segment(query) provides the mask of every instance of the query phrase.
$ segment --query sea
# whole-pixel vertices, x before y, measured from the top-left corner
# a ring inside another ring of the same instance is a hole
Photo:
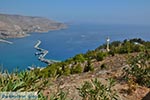
[[[106,43],[106,38],[108,37],[110,38],[110,42],[115,41],[122,41],[125,39],[140,38],[146,41],[150,41],[150,26],[138,25],[109,25],[80,23],[75,23],[77,24],[68,24],[68,28],[60,30],[45,32],[47,33],[31,33],[31,35],[27,37],[23,38],[19,38],[9,39],[7,40],[13,42],[13,44],[2,43],[1,41],[0,46],[0,66],[1,70],[7,70],[11,72],[17,69],[20,71],[22,70],[26,70],[29,66],[44,67],[48,65],[44,63],[39,61],[37,56],[35,56],[35,52],[37,52],[37,51],[34,47],[38,40],[41,40],[42,42],[40,46],[40,47],[49,51],[45,58],[55,60],[63,61],[80,53],[85,53],[89,50],[92,50],[105,43]]]

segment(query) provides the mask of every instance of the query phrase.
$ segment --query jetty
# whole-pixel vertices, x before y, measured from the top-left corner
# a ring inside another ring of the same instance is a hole
[[[42,70],[45,68],[43,67],[38,67],[32,66],[28,66],[27,70],[33,70],[37,69]]]
[[[9,43],[7,44],[12,44],[14,43],[3,39],[0,39],[0,42]]]
[[[44,57],[48,54],[48,50],[46,50],[42,48],[41,48],[38,46],[42,43],[41,42],[39,39],[38,41],[34,47],[34,48],[38,50],[39,51],[34,54],[39,56],[38,59],[42,62],[46,63],[46,64],[50,65],[54,63],[60,62],[61,61],[47,59]]]

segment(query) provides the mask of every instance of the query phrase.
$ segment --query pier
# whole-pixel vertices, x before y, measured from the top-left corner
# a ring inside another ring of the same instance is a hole
[[[0,39],[0,42],[9,43],[7,44],[12,44],[14,43],[3,39]]]
[[[37,44],[33,47],[39,51],[35,53],[35,55],[39,55],[38,59],[42,62],[46,63],[46,64],[50,65],[57,62],[61,62],[60,61],[47,59],[44,57],[48,54],[48,50],[43,49],[38,46],[42,43],[40,42],[42,41],[38,40]]]

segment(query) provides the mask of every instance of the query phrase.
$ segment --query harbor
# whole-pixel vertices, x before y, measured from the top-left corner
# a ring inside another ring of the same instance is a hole
[[[42,43],[41,42],[39,39],[38,41],[34,47],[37,51],[38,50],[39,51],[34,54],[37,55],[38,55],[38,59],[42,62],[46,63],[46,64],[50,65],[54,63],[60,62],[61,61],[54,60],[50,60],[45,58],[45,57],[48,53],[48,50],[46,50],[42,48],[41,48],[38,46]]]

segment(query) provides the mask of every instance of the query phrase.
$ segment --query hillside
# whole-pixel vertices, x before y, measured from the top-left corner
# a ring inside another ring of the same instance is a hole
[[[40,17],[34,17],[26,16],[16,15],[0,14],[0,38],[10,38],[23,37],[28,35],[28,33],[33,32],[46,32],[50,30],[57,30],[61,29],[66,28],[66,25],[63,24],[55,21]]]
[[[39,100],[150,100],[150,42],[135,38],[135,39],[126,40],[122,41],[115,41],[110,44],[110,51],[104,51],[106,44],[100,46],[94,50],[88,51],[84,54],[80,54],[73,56],[75,57],[70,58],[65,61],[60,62],[49,65],[45,68],[39,69],[41,68],[36,68],[33,70],[28,70],[20,72],[17,72],[17,70],[10,74],[6,70],[4,73],[0,72],[0,91],[3,92],[15,91],[30,92],[37,92]]]
[[[50,94],[58,92],[59,91],[53,91],[56,90],[59,86],[60,90],[61,90],[66,92],[68,98],[73,98],[73,100],[85,100],[80,97],[79,92],[77,89],[77,88],[82,87],[85,82],[90,82],[96,78],[97,79],[103,84],[107,84],[108,82],[107,80],[110,78],[114,78],[116,81],[114,86],[113,89],[116,90],[118,95],[117,100],[150,100],[148,99],[143,99],[149,91],[149,88],[143,87],[139,85],[136,84],[135,87],[133,83],[131,83],[135,89],[131,89],[132,93],[129,93],[129,89],[132,87],[129,87],[130,83],[126,82],[122,79],[123,71],[123,70],[127,65],[127,58],[129,55],[125,54],[118,55],[118,54],[112,57],[111,56],[107,57],[102,61],[95,61],[92,63],[95,68],[95,70],[91,72],[84,73],[71,75],[69,76],[64,76],[57,78],[57,79],[50,88],[45,90],[44,92],[45,96],[49,96],[50,95],[46,93],[50,93]],[[108,67],[104,69],[103,69],[99,66],[103,65],[104,64]],[[137,53],[132,53],[130,56],[136,56],[139,54]],[[90,99],[85,99],[88,100],[92,100]],[[150,95],[148,95],[149,97],[150,99]],[[98,100],[100,99],[95,99]],[[101,99],[104,100],[106,99]]]
[[[133,39],[129,40],[124,40],[123,42],[119,41],[113,41],[110,45],[110,51],[108,52],[105,51],[106,45],[99,46],[99,47],[92,51],[87,51],[87,53],[83,54],[79,54],[60,63],[53,64],[44,69],[40,71],[39,72],[39,77],[51,78],[51,86],[48,87],[43,90],[44,96],[47,96],[49,98],[53,97],[53,93],[56,99],[57,98],[61,98],[61,96],[66,94],[67,98],[69,99],[78,100],[150,100],[150,96],[149,92],[150,83],[149,79],[150,79],[149,72],[150,73],[150,43],[149,41],[145,41],[141,39]],[[110,78],[114,80],[109,81]],[[34,72],[38,73],[38,70]],[[51,99],[49,100],[53,100],[55,99]],[[97,79],[98,81],[94,80]],[[117,98],[116,96],[117,93]]]

